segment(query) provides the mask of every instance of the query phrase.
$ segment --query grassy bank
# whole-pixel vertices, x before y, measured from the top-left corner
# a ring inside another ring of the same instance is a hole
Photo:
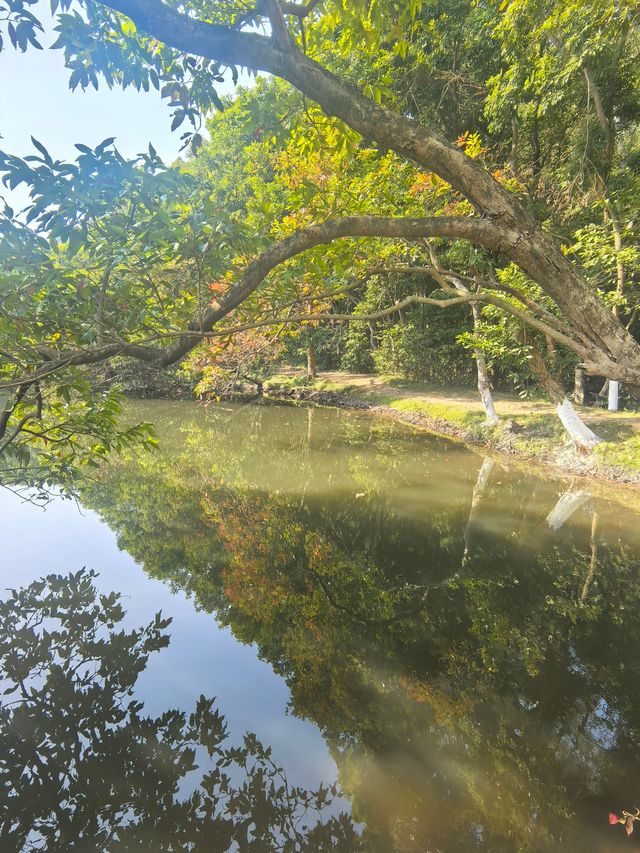
[[[303,397],[316,392],[320,402],[331,395],[339,395],[341,404],[364,403],[373,411],[475,444],[484,446],[558,468],[564,473],[576,474],[621,482],[640,483],[640,414],[627,412],[610,413],[602,409],[582,408],[581,416],[603,441],[590,456],[579,455],[570,444],[552,406],[541,400],[528,401],[506,395],[496,394],[496,408],[502,420],[498,427],[486,427],[482,407],[473,389],[441,389],[388,377],[373,377],[360,374],[323,373],[312,383],[294,370],[271,378],[265,385],[267,392],[274,395],[296,393]]]

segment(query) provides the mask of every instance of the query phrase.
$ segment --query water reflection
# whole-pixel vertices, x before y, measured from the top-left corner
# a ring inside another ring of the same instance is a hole
[[[640,730],[640,705],[637,694],[640,629],[637,571],[638,527],[635,515],[555,482],[540,480],[437,438],[417,437],[386,422],[335,412],[264,408],[194,410],[184,406],[153,404],[143,415],[159,425],[164,453],[116,461],[81,496],[118,534],[120,544],[152,574],[186,591],[244,643],[254,643],[291,688],[291,712],[317,723],[329,744],[356,821],[363,825],[365,849],[386,851],[467,850],[611,850],[634,841],[607,823],[607,811],[635,808]]]
[[[283,771],[254,735],[246,734],[240,746],[228,746],[227,726],[211,700],[201,696],[191,714],[169,709],[156,719],[143,714],[143,704],[135,699],[135,685],[150,656],[168,645],[167,621],[158,613],[151,624],[131,632],[120,629],[124,614],[119,594],[99,595],[93,583],[94,574],[85,570],[65,576],[51,575],[17,591],[0,604],[0,670],[5,698],[0,713],[0,783],[5,797],[0,814],[0,835],[3,851],[59,850],[104,851],[286,850],[303,851],[360,849],[358,835],[346,814],[318,821],[336,793],[323,787],[314,792],[289,787]]]

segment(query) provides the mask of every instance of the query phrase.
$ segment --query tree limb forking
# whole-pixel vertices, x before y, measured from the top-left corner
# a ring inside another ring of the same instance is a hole
[[[298,231],[264,251],[245,271],[236,283],[204,312],[201,324],[192,323],[182,339],[159,357],[158,366],[174,363],[186,354],[198,341],[190,334],[208,330],[248,298],[275,267],[297,255],[316,246],[330,243],[337,239],[365,237],[418,240],[427,237],[468,240],[488,248],[499,249],[502,239],[490,220],[468,217],[446,217],[442,216],[410,218],[366,216],[354,216],[324,222]]]
[[[498,249],[502,239],[489,219],[444,216],[408,218],[365,216],[355,216],[328,221],[302,229],[274,244],[259,255],[222,297],[211,304],[198,319],[193,321],[187,330],[162,333],[141,340],[130,342],[120,340],[68,352],[60,352],[57,358],[50,357],[39,369],[32,369],[28,375],[0,384],[0,389],[16,388],[27,380],[31,383],[51,376],[65,367],[100,363],[116,356],[127,356],[162,368],[179,361],[204,338],[229,334],[251,328],[282,323],[307,322],[313,320],[342,320],[377,319],[400,310],[394,305],[377,315],[352,315],[322,314],[295,316],[284,319],[259,321],[226,331],[214,331],[215,325],[242,304],[277,266],[316,246],[330,243],[337,239],[365,237],[395,239],[422,240],[429,237],[468,240],[488,248]],[[420,303],[443,307],[476,301],[492,304],[508,312],[584,357],[587,351],[582,344],[556,328],[491,293],[482,292],[441,300],[417,296],[409,298],[409,302],[397,303],[400,308]],[[168,347],[153,347],[148,344],[176,340]]]
[[[640,346],[600,300],[585,279],[566,257],[554,240],[525,209],[516,196],[499,184],[485,168],[431,129],[415,120],[384,108],[368,98],[346,80],[340,78],[300,51],[285,49],[275,39],[226,26],[210,24],[170,8],[158,0],[102,0],[102,5],[128,16],[139,29],[175,49],[231,65],[241,65],[273,74],[285,80],[314,101],[329,115],[336,116],[357,133],[437,174],[465,197],[495,225],[496,234],[502,234],[500,250],[514,262],[554,300],[576,333],[590,348],[611,375],[640,371]],[[621,371],[620,364],[625,361],[634,364],[633,370]]]
[[[369,322],[393,315],[412,305],[428,305],[444,309],[463,304],[471,304],[479,302],[493,305],[511,314],[536,330],[558,342],[580,355],[584,355],[585,350],[579,343],[506,301],[492,294],[483,292],[469,292],[448,298],[440,299],[418,295],[412,295],[389,306],[374,312],[363,314],[320,313],[292,315],[247,322],[239,325],[200,333],[198,339],[230,336],[241,332],[263,327],[325,321],[340,322]]]
[[[437,275],[443,279],[456,279],[474,285],[478,289],[482,288],[501,291],[516,299],[550,326],[571,339],[572,333],[570,328],[549,311],[522,292],[511,286],[493,279],[481,278],[460,273],[450,270],[433,267],[400,265],[392,267],[375,267],[367,269],[369,274],[385,274],[396,273],[412,275],[417,274],[427,275],[437,280]]]
[[[288,2],[283,2],[279,4],[283,14],[293,16],[301,19],[307,17],[320,4],[321,0],[308,0],[307,4],[300,4]]]

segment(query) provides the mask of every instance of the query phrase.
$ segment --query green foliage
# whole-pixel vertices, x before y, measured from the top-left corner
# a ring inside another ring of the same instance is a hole
[[[359,373],[369,373],[374,371],[373,352],[370,341],[370,330],[362,323],[352,323],[346,331],[343,353],[340,362],[340,368],[344,370]]]
[[[6,207],[0,216],[0,390],[9,394],[0,431],[0,453],[13,428],[28,415],[34,449],[44,446],[41,410],[59,405],[45,364],[55,363],[55,383],[89,383],[80,352],[96,360],[122,356],[160,367],[195,344],[205,313],[225,296],[260,252],[311,224],[358,214],[396,216],[475,216],[475,207],[455,189],[452,175],[420,171],[409,158],[379,146],[320,109],[282,80],[261,78],[222,101],[215,88],[237,69],[167,45],[143,33],[125,16],[101,4],[65,0],[52,6],[72,88],[100,85],[157,89],[172,110],[172,124],[190,149],[186,161],[167,169],[153,148],[127,161],[108,138],[93,149],[80,143],[75,162],[60,162],[36,139],[34,156],[0,155],[0,167],[6,187],[27,186],[31,202],[23,212]],[[533,0],[481,3],[470,0],[428,0],[343,3],[322,0],[302,19],[285,15],[289,36],[302,51],[363,91],[366,97],[433,127],[489,173],[556,237],[600,300],[634,333],[638,332],[640,107],[638,11],[635,2]],[[224,336],[195,352],[188,366],[202,390],[212,391],[247,374],[262,379],[282,361],[301,361],[308,327],[276,322],[293,314],[377,314],[410,295],[443,297],[439,282],[425,274],[403,272],[401,267],[427,268],[432,261],[425,245],[393,239],[353,239],[317,246],[278,265],[256,289],[247,292],[227,318],[232,329],[263,323],[245,337]],[[326,332],[313,325],[320,366],[392,373],[441,383],[473,381],[472,349],[486,353],[496,383],[530,396],[540,382],[530,369],[529,347],[534,343],[567,387],[576,357],[497,306],[484,307],[480,326],[473,331],[470,310],[423,306],[343,330],[334,322]],[[467,242],[436,240],[433,244],[444,267],[464,277],[465,287],[491,289],[492,278],[512,290],[500,293],[505,308],[535,313],[531,300],[574,336],[573,321],[499,252],[470,247]],[[267,25],[266,8],[230,0],[212,7],[193,0],[188,12],[232,36]],[[0,1],[0,18],[14,48],[36,47],[39,22],[31,0]]]
[[[379,346],[371,353],[377,374],[399,375],[409,379],[444,385],[460,385],[473,382],[473,365],[471,359],[456,343],[456,326],[451,322],[453,318],[432,312],[412,311],[403,323],[387,327],[382,333]],[[461,322],[458,328],[465,327]]]

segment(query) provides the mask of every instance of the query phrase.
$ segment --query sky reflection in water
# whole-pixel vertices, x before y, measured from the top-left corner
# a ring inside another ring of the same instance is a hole
[[[85,565],[100,571],[99,588],[126,594],[127,624],[142,625],[158,610],[173,618],[170,646],[152,658],[136,690],[151,715],[170,707],[191,708],[200,693],[217,698],[234,737],[249,729],[270,745],[293,783],[313,787],[338,775],[371,849],[388,850],[612,850],[633,845],[620,828],[606,826],[606,812],[635,806],[640,716],[636,660],[640,645],[636,559],[640,550],[637,517],[617,504],[591,498],[582,485],[539,479],[450,443],[363,416],[324,410],[220,407],[203,410],[187,404],[150,403],[135,407],[131,414],[157,423],[163,453],[120,460],[80,490],[81,511],[71,502],[56,501],[43,511],[0,492],[3,553],[0,586],[17,586],[51,571],[67,572]]]

